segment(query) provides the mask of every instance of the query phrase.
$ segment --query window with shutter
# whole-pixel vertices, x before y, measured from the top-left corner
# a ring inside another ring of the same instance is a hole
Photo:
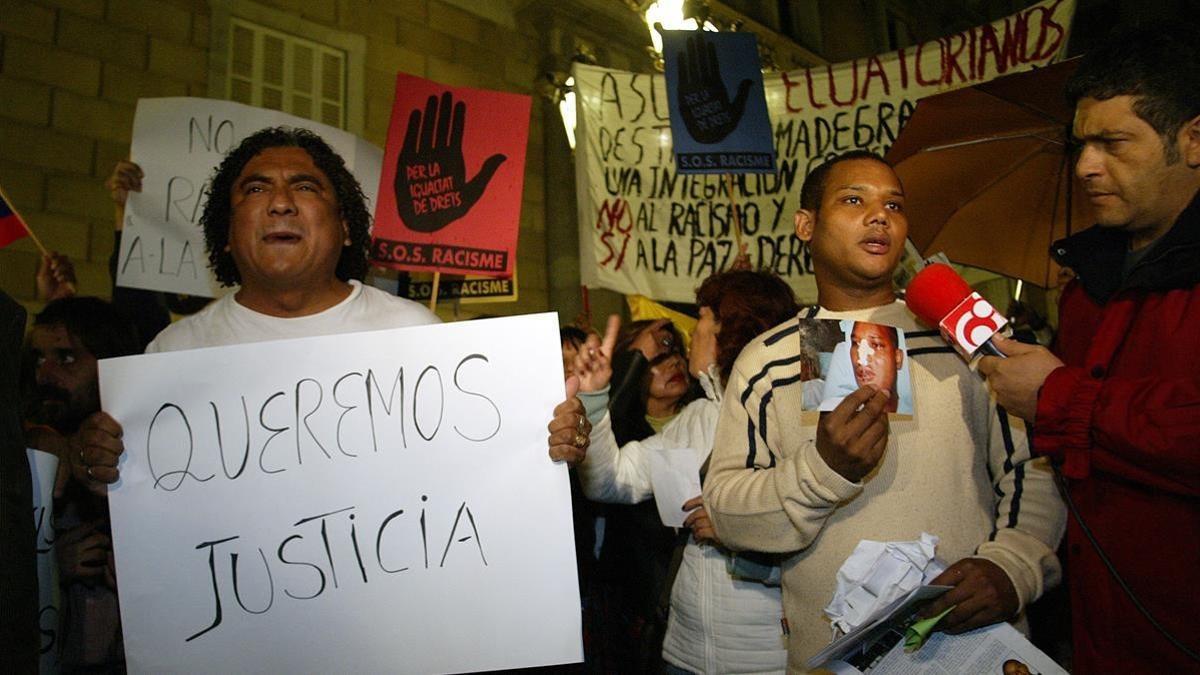
[[[278,31],[238,18],[230,20],[228,89],[226,95],[231,100],[266,108],[279,110],[334,126],[345,128],[345,71],[347,60],[344,52],[303,38]]]
[[[209,95],[269,109],[278,110],[357,133],[362,133],[365,38],[317,24],[246,0],[213,0]]]

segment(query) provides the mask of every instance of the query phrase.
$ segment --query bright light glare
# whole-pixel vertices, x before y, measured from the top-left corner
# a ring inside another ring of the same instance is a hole
[[[564,83],[565,91],[562,98],[559,103],[559,110],[564,126],[570,148],[574,150],[576,146],[575,130],[576,128],[576,101],[574,89],[574,79],[572,75]]]
[[[660,23],[664,30],[696,30],[698,26],[695,19],[685,19],[683,12],[684,0],[657,0],[648,6],[645,12],[645,21],[649,31],[654,50],[658,53],[662,54],[662,37],[655,28],[655,23]],[[716,32],[716,26],[706,21],[703,27],[704,30]]]

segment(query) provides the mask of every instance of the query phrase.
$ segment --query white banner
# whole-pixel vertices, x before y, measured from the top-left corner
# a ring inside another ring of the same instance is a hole
[[[368,211],[373,212],[382,162],[382,149],[343,130],[289,114],[226,101],[198,98],[178,97],[139,100],[134,121],[131,157],[144,171],[142,191],[129,193],[117,272],[117,285],[210,297],[219,295],[219,287],[208,266],[203,233],[198,222],[208,195],[208,181],[225,154],[248,136],[261,129],[278,125],[306,128],[321,136],[341,157],[358,180],[367,198]]]
[[[555,314],[539,315],[128,357],[99,362],[103,407],[124,426],[121,480],[109,493],[126,654],[131,672],[450,672],[548,665],[582,660],[581,628],[567,468],[548,459],[546,437],[552,408],[564,398]]]
[[[30,448],[26,451],[32,479],[33,513],[36,532],[36,553],[39,594],[38,628],[40,635],[40,650],[39,673],[46,675],[59,672],[60,628],[60,610],[61,604],[58,569],[54,547],[55,534],[54,530],[53,493],[59,461],[58,457],[53,454]]]
[[[692,302],[699,283],[712,273],[727,269],[736,255],[735,224],[740,218],[742,236],[753,264],[784,275],[804,302],[815,301],[816,293],[808,252],[793,232],[793,215],[798,207],[800,189],[809,170],[829,156],[859,148],[885,154],[920,98],[1054,62],[1065,52],[1075,0],[1045,0],[1004,19],[909,48],[839,64],[764,74],[767,105],[774,133],[778,164],[776,173],[732,176],[732,197],[726,175],[678,175],[674,163],[664,77],[575,64],[574,70],[577,107],[576,171],[582,284],[669,301]]]

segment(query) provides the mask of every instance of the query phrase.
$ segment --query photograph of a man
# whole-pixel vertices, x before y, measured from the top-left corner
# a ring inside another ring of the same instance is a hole
[[[826,373],[825,389],[819,409],[823,411],[833,410],[845,397],[863,386],[870,386],[890,394],[885,408],[886,412],[904,415],[912,415],[911,387],[905,386],[908,375],[903,337],[893,326],[857,321],[842,321],[845,339],[834,347]]]
[[[1007,659],[1002,666],[1002,671],[1003,675],[1035,675],[1025,663],[1015,659]]]
[[[895,327],[863,322],[855,322],[852,329],[849,354],[858,387],[871,385],[882,391],[890,392],[890,399],[885,409],[889,412],[897,412],[900,398],[897,387],[897,375],[904,363],[904,352],[899,349],[897,331]]]

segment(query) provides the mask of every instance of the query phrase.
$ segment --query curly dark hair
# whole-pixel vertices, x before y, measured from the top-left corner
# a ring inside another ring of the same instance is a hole
[[[833,167],[843,162],[863,159],[876,161],[890,166],[882,156],[869,151],[856,149],[839,154],[832,157],[812,170],[806,177],[801,189],[800,208],[818,213],[822,202],[829,174]]]
[[[560,343],[565,346],[569,344],[576,348],[584,344],[589,334],[577,326],[568,325],[560,328]]]
[[[717,347],[717,366],[723,384],[727,382],[737,357],[745,346],[756,336],[796,315],[799,310],[793,291],[781,277],[768,271],[733,270],[714,274],[703,281],[696,293],[696,306],[710,308],[721,327],[716,337]]]
[[[139,340],[137,328],[121,309],[109,302],[93,296],[72,296],[51,301],[34,319],[33,326],[63,325],[71,336],[77,337],[86,349],[97,359],[101,359],[132,355],[141,353],[143,342]]]
[[[1178,20],[1169,25],[1145,25],[1120,28],[1098,47],[1085,55],[1066,86],[1067,99],[1074,106],[1084,97],[1104,100],[1123,95],[1135,97],[1132,110],[1165,140],[1168,162],[1178,161],[1179,156],[1175,138],[1184,123],[1200,114],[1200,50],[1197,46],[1197,35],[1200,28],[1194,21]]]
[[[363,279],[368,269],[367,252],[370,238],[371,218],[359,183],[346,167],[344,161],[321,137],[304,128],[274,127],[261,130],[246,138],[225,156],[210,180],[210,194],[200,219],[210,264],[218,281],[225,286],[234,286],[242,281],[232,256],[227,250],[231,218],[233,185],[247,164],[265,150],[278,147],[296,147],[305,150],[333,185],[340,216],[348,225],[350,244],[343,247],[335,272],[338,280]]]

